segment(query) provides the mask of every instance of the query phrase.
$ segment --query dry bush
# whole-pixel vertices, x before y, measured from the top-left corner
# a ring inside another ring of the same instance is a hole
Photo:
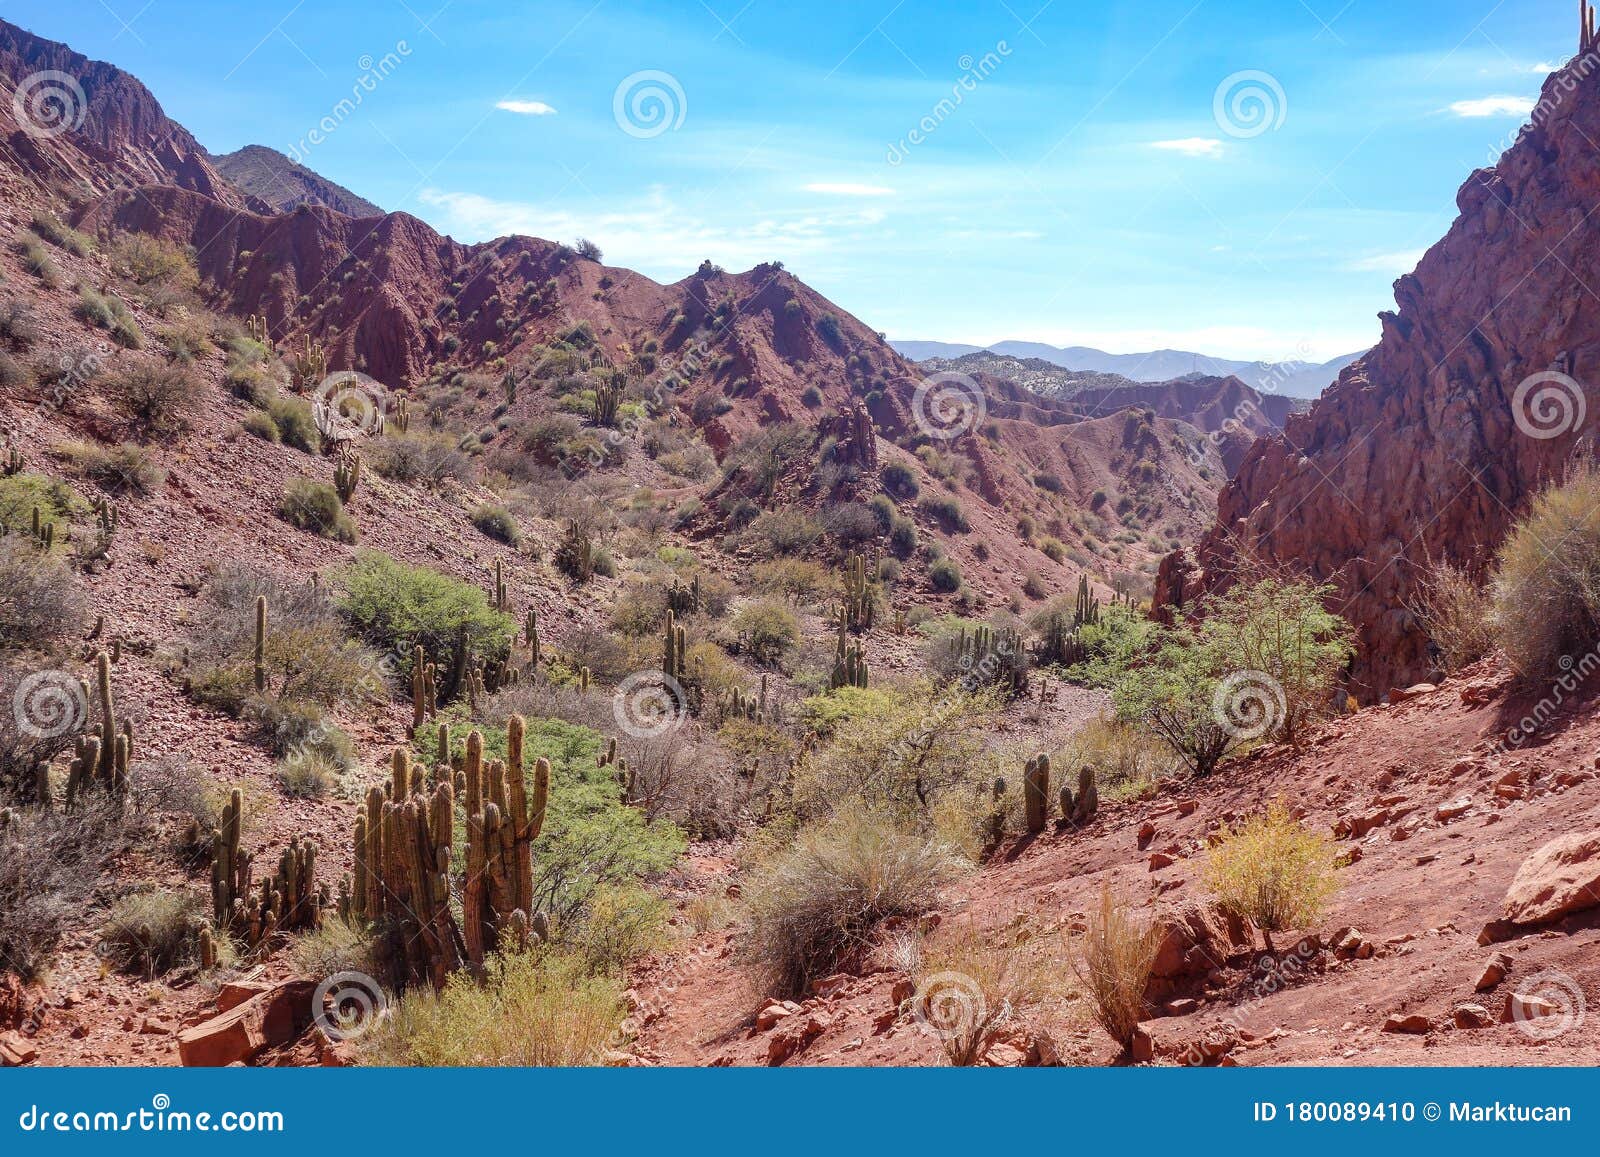
[[[1546,491],[1536,499],[1530,512],[1513,530],[1499,551],[1492,589],[1496,640],[1518,675],[1529,682],[1553,677],[1600,642],[1600,471],[1588,466],[1579,470],[1563,485]]]
[[[143,495],[151,493],[163,486],[167,475],[155,461],[151,452],[133,442],[107,447],[85,442],[69,442],[58,447],[57,451],[77,472],[98,483],[114,495],[129,492]]]
[[[43,650],[79,629],[84,617],[83,597],[72,570],[58,555],[42,555],[31,541],[19,533],[0,538],[0,648],[24,647]]]
[[[143,432],[150,435],[170,435],[188,429],[203,400],[204,390],[198,378],[185,366],[141,363],[130,368],[111,384],[120,396],[131,417]]]
[[[1153,924],[1140,926],[1126,909],[1115,900],[1108,886],[1102,889],[1098,909],[1090,914],[1087,930],[1075,945],[1072,959],[1075,972],[1087,990],[1097,1020],[1116,1042],[1128,1049],[1145,1011],[1145,992],[1160,940],[1159,929]]]
[[[448,481],[464,485],[472,484],[475,474],[475,467],[471,458],[460,450],[455,441],[442,435],[416,434],[385,437],[371,445],[368,456],[372,466],[380,475],[397,482],[436,486]]]
[[[393,1006],[387,1020],[359,1041],[364,1060],[376,1065],[442,1067],[479,1066],[580,1066],[597,1064],[620,1033],[625,1011],[619,982],[587,974],[578,960],[547,953],[531,953],[491,959],[482,984],[462,972],[452,978],[441,993],[411,992]]]
[[[1255,923],[1265,934],[1270,950],[1272,932],[1309,926],[1319,920],[1328,900],[1337,890],[1335,849],[1328,836],[1303,828],[1281,801],[1274,801],[1265,813],[1254,815],[1230,829],[1208,854],[1203,879],[1225,908]]]
[[[1068,740],[1057,763],[1076,793],[1076,770],[1086,765],[1095,768],[1097,789],[1104,798],[1139,797],[1154,789],[1160,778],[1172,768],[1173,760],[1168,749],[1146,730],[1117,721],[1114,717],[1099,717],[1089,721]]]
[[[67,928],[81,922],[82,914],[102,882],[102,868],[138,834],[137,820],[128,817],[118,802],[95,792],[68,813],[27,808],[12,813],[11,821],[0,831],[0,961],[27,981],[38,978],[48,966]]]
[[[1482,585],[1474,582],[1465,570],[1445,561],[1429,563],[1418,580],[1418,589],[1409,606],[1441,654],[1447,671],[1454,671],[1478,661],[1491,651],[1495,644],[1493,609],[1490,592]]]
[[[319,536],[345,543],[357,542],[358,532],[355,523],[346,512],[343,504],[332,487],[308,478],[295,478],[288,483],[277,507],[278,515],[291,525]]]
[[[325,919],[322,927],[292,941],[291,956],[300,974],[324,979],[342,972],[374,974],[379,966],[373,962],[370,942],[364,931],[336,918]]]
[[[750,926],[746,951],[761,973],[768,992],[788,996],[806,994],[812,980],[839,971],[869,948],[873,929],[886,918],[919,916],[937,906],[940,889],[957,877],[965,862],[945,843],[862,808],[853,808],[801,830],[793,845],[758,872],[749,889]]]
[[[937,1036],[952,1066],[974,1066],[1001,1028],[1046,994],[1048,986],[1044,963],[1028,946],[1004,939],[999,945],[988,943],[975,927],[967,924],[948,931],[942,929],[934,940],[919,947],[913,972],[916,988],[912,1008],[918,1020]]]
[[[167,889],[131,894],[115,903],[101,931],[101,953],[119,968],[153,977],[195,957],[198,933],[204,922],[202,904],[196,894]]]
[[[41,328],[33,307],[23,300],[13,297],[0,302],[0,340],[19,350],[25,351],[39,340]]]

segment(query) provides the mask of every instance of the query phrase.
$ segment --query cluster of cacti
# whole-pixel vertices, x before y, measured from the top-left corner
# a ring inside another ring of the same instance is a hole
[[[959,679],[973,686],[991,685],[1002,688],[1013,697],[1025,693],[1029,683],[1029,663],[1027,651],[1020,633],[1013,629],[996,630],[986,625],[980,625],[970,631],[964,626],[948,643],[951,664]]]
[[[487,955],[505,942],[524,946],[532,935],[544,936],[543,920],[533,907],[532,841],[540,834],[548,799],[550,763],[541,757],[534,766],[531,796],[523,767],[524,721],[513,715],[507,725],[507,760],[484,763],[482,735],[475,730],[468,735],[461,770],[426,794],[424,769],[402,748],[394,753],[391,783],[369,791],[365,813],[357,817],[354,836],[355,872],[341,888],[340,909],[350,921],[387,922],[390,934],[380,940],[380,951],[388,951],[391,977],[397,986],[424,980],[441,987],[450,973],[465,964],[479,969]],[[466,840],[459,927],[453,912],[450,873],[454,850],[454,808],[457,785],[464,799]],[[441,744],[449,741],[441,728]]]
[[[310,336],[306,335],[301,349],[295,353],[289,362],[293,385],[298,389],[304,389],[321,381],[327,376],[328,357],[325,348],[312,342]]]
[[[29,535],[34,544],[42,551],[47,553],[53,549],[55,528],[53,522],[44,520],[40,506],[35,505],[32,511]],[[12,532],[7,524],[0,522],[0,537]]]
[[[392,424],[397,432],[402,435],[408,433],[409,423],[409,404],[408,397],[402,394],[395,399],[390,417]]]
[[[869,412],[859,401],[852,400],[848,408],[834,418],[823,432],[837,439],[833,459],[843,465],[854,466],[867,471],[875,470],[879,464],[874,423]]]
[[[1078,793],[1075,799],[1069,784],[1063,784],[1060,789],[1060,805],[1062,818],[1076,825],[1081,825],[1092,820],[1098,809],[1098,796],[1094,767],[1085,764],[1080,770]]]
[[[252,313],[246,318],[246,328],[251,339],[261,345],[272,348],[272,343],[269,333],[267,322],[264,315]]]
[[[666,604],[669,610],[684,615],[697,613],[703,606],[700,578],[697,574],[692,577],[690,582],[686,584],[675,578],[666,590]]]
[[[347,503],[351,501],[360,483],[362,470],[362,456],[348,447],[341,447],[337,453],[333,473],[334,487],[341,501]]]
[[[319,888],[316,882],[316,853],[314,845],[295,836],[281,855],[277,871],[263,878],[258,890],[252,886],[253,856],[240,845],[243,822],[243,793],[234,788],[211,837],[211,889],[214,927],[238,937],[251,949],[269,948],[278,932],[319,928],[329,897],[326,887]],[[214,965],[215,944],[210,953]],[[202,946],[202,962],[207,956]]]
[[[93,543],[82,551],[82,557],[89,559],[102,559],[109,553],[117,528],[118,513],[116,505],[108,496],[96,496],[90,500],[90,508],[95,518],[95,537]]]
[[[530,674],[536,675],[541,654],[539,633],[537,627],[536,611],[529,609],[525,618],[524,631],[524,642],[529,650],[529,660],[527,669]]]
[[[611,428],[616,425],[620,405],[623,397],[626,377],[618,370],[608,376],[608,380],[596,384],[593,414],[595,424]]]
[[[830,688],[853,687],[865,689],[868,685],[869,674],[868,667],[860,645],[850,639],[842,618],[836,639],[835,662],[830,674]]]
[[[725,717],[742,718],[751,722],[762,723],[777,722],[779,713],[777,704],[769,701],[768,677],[763,673],[760,681],[759,692],[753,695],[747,694],[739,687],[733,688],[724,702],[723,713]],[[864,669],[859,672],[861,679],[865,678]]]
[[[906,613],[903,609],[897,608],[894,613],[891,629],[896,636],[903,636],[907,634],[909,630],[909,623]]]
[[[580,583],[588,581],[595,572],[595,547],[589,532],[575,519],[569,519],[554,556],[555,564],[573,580]]]
[[[1049,785],[1051,769],[1051,762],[1048,754],[1040,753],[1026,763],[1023,776],[1025,817],[1026,829],[1030,834],[1039,834],[1045,829],[1049,804]]]
[[[0,454],[0,476],[7,477],[13,476],[22,472],[24,464],[21,452],[14,441],[8,440],[5,447],[3,454]]]
[[[1049,614],[1040,630],[1040,638],[1034,649],[1035,658],[1043,665],[1072,666],[1087,660],[1087,651],[1079,636],[1080,629],[1087,625],[1098,625],[1101,620],[1102,604],[1098,597],[1093,595],[1086,575],[1080,576],[1074,609],[1070,621],[1064,612],[1057,610]]]
[[[86,734],[80,737],[70,766],[66,787],[66,805],[71,808],[85,789],[91,785],[98,785],[120,797],[125,796],[129,782],[129,768],[134,752],[134,735],[131,721],[117,722],[111,679],[112,656],[103,650],[96,655],[96,689],[101,709],[101,724],[98,734]],[[88,685],[80,683],[80,690],[87,701]]]
[[[876,593],[867,576],[867,565],[864,556],[853,554],[847,558],[842,582],[841,605],[841,614],[848,629],[856,633],[872,629],[877,604]]]
[[[613,736],[608,738],[607,744],[597,757],[597,766],[602,769],[611,767],[620,791],[622,802],[630,806],[645,802],[638,798],[638,785],[635,772],[630,768],[627,759],[619,754],[617,738]]]
[[[519,381],[515,369],[507,368],[501,379],[501,386],[507,406],[516,403]]]

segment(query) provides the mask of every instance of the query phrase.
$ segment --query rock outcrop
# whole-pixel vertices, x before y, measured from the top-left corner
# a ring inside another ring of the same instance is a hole
[[[1459,216],[1449,231],[1394,288],[1399,311],[1384,314],[1381,343],[1347,370],[1308,414],[1291,416],[1283,433],[1258,440],[1219,499],[1217,523],[1198,549],[1202,591],[1221,589],[1254,566],[1296,571],[1337,586],[1337,606],[1358,629],[1360,649],[1352,674],[1352,691],[1369,701],[1426,677],[1433,667],[1427,639],[1407,604],[1427,559],[1453,559],[1477,570],[1536,493],[1564,470],[1575,452],[1588,453],[1600,378],[1600,302],[1589,289],[1600,275],[1600,222],[1593,214],[1600,183],[1592,145],[1600,128],[1600,57],[1592,51],[1549,76],[1531,124],[1494,167],[1474,172],[1458,193]]]

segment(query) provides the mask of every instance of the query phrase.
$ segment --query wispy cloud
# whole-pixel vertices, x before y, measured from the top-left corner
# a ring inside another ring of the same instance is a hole
[[[1425,254],[1426,250],[1418,249],[1374,255],[1347,263],[1345,269],[1355,272],[1369,272],[1390,273],[1397,276],[1412,272]]]
[[[1546,75],[1557,70],[1560,66],[1557,64],[1546,61],[1541,61],[1529,67],[1527,71],[1534,74],[1542,75]]]
[[[711,221],[672,201],[661,188],[652,188],[646,196],[602,210],[576,214],[558,205],[494,199],[473,193],[428,188],[418,193],[419,202],[434,209],[433,224],[465,241],[476,242],[512,234],[559,240],[582,236],[594,239],[614,262],[635,268],[657,279],[674,280],[685,275],[706,258],[739,270],[772,259],[791,260],[858,246],[884,215],[876,209],[855,209],[833,213],[770,214],[742,221],[719,217]]]
[[[520,115],[533,116],[541,116],[552,115],[556,114],[556,109],[543,101],[509,99],[497,101],[495,108]]]
[[[805,191],[829,195],[856,197],[882,197],[894,195],[895,190],[889,187],[876,185],[841,182],[815,182],[804,185]]]
[[[1223,155],[1224,143],[1220,139],[1197,137],[1152,142],[1150,147],[1160,150],[1175,152],[1191,157],[1219,158]]]
[[[1506,116],[1524,117],[1531,113],[1537,104],[1534,99],[1515,96],[1500,95],[1476,99],[1457,101],[1450,106],[1450,111],[1459,117],[1468,118],[1482,118]]]

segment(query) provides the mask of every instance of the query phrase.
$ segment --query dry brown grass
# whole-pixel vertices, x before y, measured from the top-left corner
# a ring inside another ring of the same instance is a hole
[[[1493,587],[1494,618],[1497,640],[1516,672],[1530,682],[1552,677],[1562,670],[1563,660],[1575,661],[1600,641],[1600,472],[1586,467],[1577,471],[1567,482],[1540,495],[1528,516],[1514,529],[1500,550]]]
[[[1017,942],[1003,931],[999,943],[990,943],[970,924],[946,931],[918,949],[912,971],[916,986],[912,1009],[918,1022],[937,1036],[952,1066],[974,1066],[1001,1029],[1044,996],[1049,988],[1044,961],[1028,945]]]
[[[1153,924],[1139,924],[1125,906],[1117,902],[1108,886],[1101,893],[1098,909],[1090,914],[1087,930],[1073,948],[1072,964],[1092,1003],[1095,1018],[1115,1041],[1127,1050],[1145,1012],[1145,992],[1160,940],[1159,929]]]
[[[1478,661],[1495,647],[1492,601],[1489,592],[1483,585],[1474,582],[1465,570],[1445,561],[1432,562],[1424,569],[1410,607],[1440,652],[1447,671],[1454,671]]]

